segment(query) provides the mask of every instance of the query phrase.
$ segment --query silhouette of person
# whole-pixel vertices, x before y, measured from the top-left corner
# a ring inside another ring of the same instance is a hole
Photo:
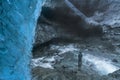
[[[82,62],[82,56],[83,56],[81,52],[78,54],[78,70],[81,70]]]

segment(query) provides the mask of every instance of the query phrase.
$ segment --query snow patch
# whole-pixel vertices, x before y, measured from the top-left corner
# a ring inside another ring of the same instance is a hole
[[[56,59],[54,58],[57,58],[58,55],[55,55],[51,57],[44,57],[32,59],[32,60],[31,64],[33,68],[35,67],[39,67],[46,68],[53,69],[55,68],[51,65],[54,65]],[[53,50],[59,50],[59,53],[58,54],[60,55],[70,51],[78,51],[78,49],[74,47],[74,45],[60,46],[52,45],[51,48]]]
[[[70,51],[70,52],[75,51],[80,51],[76,48],[75,47],[75,46],[71,44],[72,45],[62,46],[57,46],[53,45],[52,44],[51,49],[55,50],[53,49],[56,49],[60,51],[59,54],[63,54]]]
[[[54,64],[52,63],[56,60],[55,59],[53,55],[52,57],[48,58],[43,57],[34,59],[32,59],[32,65],[33,69],[35,67],[40,67],[47,68],[54,69],[52,65]]]

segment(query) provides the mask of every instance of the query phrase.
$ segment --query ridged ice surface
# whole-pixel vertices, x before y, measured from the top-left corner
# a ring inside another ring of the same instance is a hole
[[[34,32],[38,16],[39,16],[41,10],[42,0],[0,0],[0,80],[31,80],[29,64],[30,59],[31,55],[30,53],[31,53],[32,44],[34,40]]]

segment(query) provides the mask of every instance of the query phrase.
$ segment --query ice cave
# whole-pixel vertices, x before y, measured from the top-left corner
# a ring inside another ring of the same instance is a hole
[[[120,0],[0,0],[0,80],[120,80]]]

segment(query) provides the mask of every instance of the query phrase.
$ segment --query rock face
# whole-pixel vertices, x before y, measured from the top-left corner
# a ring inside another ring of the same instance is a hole
[[[118,69],[120,69],[120,37],[119,39],[120,33],[120,15],[119,17],[120,11],[119,12],[120,6],[120,1],[118,0],[66,0],[46,0],[42,8],[42,14],[39,19],[38,22],[37,30],[36,35],[36,42],[33,49],[33,57],[32,62],[33,70],[32,68],[33,79],[38,80],[91,80],[120,80],[119,76],[118,78],[119,73]],[[83,53],[82,59],[80,58],[79,57],[79,53]]]
[[[29,64],[31,57],[31,50],[34,39],[35,29],[36,24],[38,16],[39,16],[41,10],[42,0],[6,0],[0,0],[0,80],[31,80],[30,68]]]
[[[117,11],[120,7],[119,6],[120,1],[118,0],[102,0],[98,1],[94,0],[91,1],[87,0],[64,0],[60,1],[52,0],[53,1],[49,0],[48,0],[44,6],[43,5],[43,10],[42,12],[45,17],[51,20],[56,21],[60,23],[61,23],[65,24],[64,23],[68,25],[70,24],[74,24],[74,23],[79,26],[83,26],[79,24],[81,20],[82,17],[79,17],[76,13],[75,15],[75,11],[71,9],[70,8],[65,2],[68,1],[72,3],[77,9],[81,11],[81,14],[87,18],[88,16],[88,18],[92,18],[94,20],[98,22],[102,22],[107,25],[109,25],[113,23],[115,21],[112,20],[115,20],[114,18],[116,18],[116,19],[116,23],[118,20],[119,22],[119,17],[117,14],[119,14],[120,13],[119,11],[114,13],[114,15],[112,15],[113,13],[113,11]],[[50,15],[47,15],[47,12],[50,12]],[[86,26],[82,25],[84,26],[82,27],[88,27]],[[111,21],[113,22],[111,23],[109,23]],[[118,18],[115,17],[116,16],[118,17]]]
[[[110,77],[114,79],[118,79],[119,80],[120,78],[120,70],[118,70],[113,73],[109,74],[109,78]]]
[[[118,3],[120,3],[119,0],[102,0],[98,1],[94,0],[91,1],[87,0],[67,0],[67,1],[71,2],[74,7],[78,10],[78,15],[73,8],[72,10],[71,7],[65,2],[66,0],[56,1],[58,0],[47,0],[42,8],[42,14],[38,22],[38,28],[36,38],[36,42],[39,43],[43,43],[52,39],[52,38],[65,37],[67,36],[67,38],[71,36],[72,34],[72,38],[74,36],[80,36],[84,37],[93,36],[99,36],[103,35],[106,28],[114,27],[118,27],[119,25],[119,21],[120,19],[118,15],[120,13],[119,10],[120,8]],[[39,31],[42,31],[42,33],[39,33]],[[79,16],[80,12],[82,15]],[[42,27],[45,26],[46,26],[46,28]],[[81,17],[84,16],[83,18]],[[42,30],[39,30],[40,29]]]

